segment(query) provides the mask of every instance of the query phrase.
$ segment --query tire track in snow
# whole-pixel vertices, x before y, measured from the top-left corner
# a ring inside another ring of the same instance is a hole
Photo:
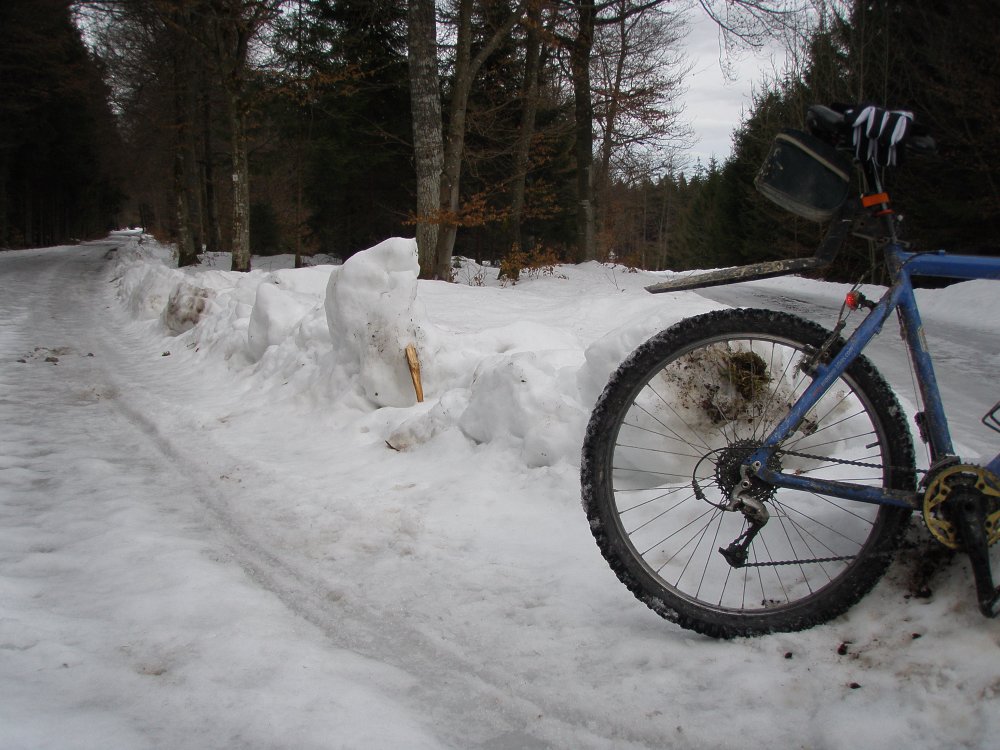
[[[277,597],[286,608],[317,628],[334,645],[401,669],[417,679],[409,699],[431,718],[443,739],[457,747],[497,747],[542,748],[560,744],[556,738],[571,736],[578,747],[647,747],[663,740],[656,733],[605,723],[615,736],[607,737],[586,710],[535,693],[525,697],[512,687],[502,664],[485,670],[410,625],[402,614],[379,611],[361,599],[345,600],[329,582],[313,576],[276,550],[234,510],[239,504],[239,486],[223,478],[238,474],[243,482],[284,491],[278,481],[246,462],[228,454],[197,426],[193,415],[175,411],[169,421],[159,422],[146,413],[170,414],[170,406],[159,393],[171,393],[170,405],[182,400],[177,392],[198,385],[171,381],[168,375],[152,370],[141,355],[152,355],[149,338],[136,331],[111,298],[106,259],[110,246],[98,245],[62,259],[32,281],[39,296],[47,297],[50,315],[57,321],[70,301],[77,311],[72,321],[60,320],[65,337],[94,350],[92,379],[101,381],[97,387],[115,396],[109,402],[175,472],[182,474],[193,498],[204,508],[227,550],[227,557],[240,566],[254,582]],[[143,405],[153,398],[166,406],[148,411]]]

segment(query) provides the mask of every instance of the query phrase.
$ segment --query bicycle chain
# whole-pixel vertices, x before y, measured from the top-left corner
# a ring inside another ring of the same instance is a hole
[[[789,565],[813,564],[854,560],[856,555],[780,561],[745,563],[739,567],[773,567]],[[776,453],[815,460],[832,462],[866,468],[881,469],[885,468],[884,465],[844,459],[838,459],[828,456],[821,456],[790,450],[779,449]],[[910,471],[910,467],[889,467],[891,470]],[[926,470],[916,469],[921,473],[927,473]]]
[[[928,469],[921,469],[913,467],[905,467],[885,466],[881,464],[876,464],[865,462],[834,458],[830,456],[823,456],[779,448],[775,453],[797,457],[829,462],[866,468],[881,469],[887,468],[893,471],[900,471],[904,472],[915,471],[922,474],[928,473]]]
[[[925,494],[923,515],[926,526],[935,537],[946,546],[953,549],[959,547],[951,524],[946,521],[933,517],[933,510],[948,498],[944,482],[954,474],[971,474],[978,478],[977,488],[981,491],[1000,498],[1000,491],[992,488],[987,478],[995,478],[981,467],[962,465],[955,465],[947,468],[935,478]],[[854,555],[835,557],[751,563],[744,563],[741,567],[766,567],[812,563],[836,562],[854,559]],[[815,460],[830,461],[842,464],[882,470],[882,465],[810,454],[789,450],[779,450],[777,453]],[[996,543],[1000,538],[1000,512],[993,512],[988,523],[990,545]],[[930,473],[931,469],[916,469],[917,473],[926,474]],[[910,468],[898,467],[888,467],[909,472]]]
[[[798,565],[810,563],[815,563],[836,562],[855,559],[855,556],[837,556],[839,557],[816,558],[795,560],[746,563],[738,567],[754,568],[757,567],[767,567],[789,565]]]

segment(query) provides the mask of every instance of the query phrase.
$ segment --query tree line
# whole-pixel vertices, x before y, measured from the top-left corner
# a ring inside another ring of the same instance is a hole
[[[35,33],[41,15],[66,22],[74,14],[91,50],[65,29],[44,35],[75,45],[102,91],[77,92],[100,112],[101,133],[78,133],[109,145],[99,163],[125,195],[101,205],[101,221],[137,222],[175,241],[181,264],[196,262],[199,250],[232,250],[233,268],[247,270],[252,252],[294,251],[300,256],[319,251],[345,256],[390,234],[416,234],[425,276],[447,278],[454,252],[496,261],[512,251],[542,249],[573,261],[601,256],[608,195],[622,179],[634,180],[637,171],[663,171],[684,136],[678,101],[684,73],[680,47],[687,3],[657,0],[197,0],[8,0],[4,29],[10,40]],[[51,101],[34,102],[2,145],[5,222],[20,229],[30,220],[18,201],[24,185],[19,175],[6,168],[16,151],[56,153],[67,137],[36,145],[26,135]],[[706,0],[698,3],[732,34],[751,40],[788,21],[782,11],[798,1]],[[11,49],[10,57],[26,74],[4,92],[4,107],[29,100],[39,65],[22,49]],[[54,75],[65,75],[65,63],[56,53],[39,62]],[[1,239],[6,246],[29,241],[11,229]]]
[[[911,156],[885,177],[896,208],[904,217],[904,238],[922,248],[991,255],[1000,254],[1000,87],[1000,60],[994,45],[1000,30],[1000,6],[988,0],[958,4],[924,0],[850,0],[827,14],[809,36],[795,68],[758,86],[746,115],[734,131],[732,155],[722,163],[711,162],[702,169],[630,187],[620,198],[624,223],[615,236],[628,239],[617,250],[631,264],[645,268],[670,269],[721,267],[813,254],[825,227],[800,219],[768,202],[753,188],[753,179],[780,128],[804,128],[805,114],[810,104],[869,103],[909,110],[937,143],[936,156]],[[864,275],[877,281],[884,274],[880,257],[865,241],[855,240],[827,277],[853,281]]]
[[[848,0],[816,4],[808,34],[801,34],[810,3],[710,0],[692,4],[659,0],[22,0],[6,0],[0,14],[0,247],[29,245],[98,233],[114,224],[137,223],[176,243],[180,265],[196,263],[202,250],[231,250],[234,270],[248,270],[251,255],[293,251],[300,260],[318,252],[346,257],[391,235],[417,236],[423,276],[448,279],[455,253],[493,262],[536,254],[569,262],[610,259],[649,269],[721,266],[810,253],[822,229],[784,213],[755,194],[751,181],[778,128],[798,125],[812,102],[859,101],[909,106],[941,142],[941,156],[921,163],[913,159],[900,174],[897,202],[920,211],[911,229],[919,238],[973,251],[997,234],[995,56],[990,48],[999,16],[988,0],[956,7],[927,0]],[[691,7],[714,17],[725,43],[754,43],[781,33],[800,31],[800,63],[760,87],[741,123],[734,123],[733,152],[725,161],[693,166],[684,162],[684,37]],[[866,262],[867,248],[857,249],[857,265]]]
[[[74,22],[70,4],[64,0],[6,0],[0,4],[0,248],[53,244],[106,232],[122,197],[119,164],[122,146],[108,102],[110,96],[99,60],[89,53]]]

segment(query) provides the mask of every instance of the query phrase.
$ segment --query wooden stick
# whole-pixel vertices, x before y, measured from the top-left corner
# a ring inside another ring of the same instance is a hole
[[[406,346],[405,353],[406,358],[418,403],[423,402],[424,398],[420,372],[420,366],[415,347],[412,343]]]

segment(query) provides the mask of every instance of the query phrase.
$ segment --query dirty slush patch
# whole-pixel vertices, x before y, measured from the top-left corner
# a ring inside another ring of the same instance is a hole
[[[71,356],[92,358],[94,355],[91,351],[84,355],[79,353],[71,347],[62,346],[53,348],[37,346],[32,351],[18,358],[16,362],[24,364],[45,363],[56,365],[60,364],[60,359]]]

